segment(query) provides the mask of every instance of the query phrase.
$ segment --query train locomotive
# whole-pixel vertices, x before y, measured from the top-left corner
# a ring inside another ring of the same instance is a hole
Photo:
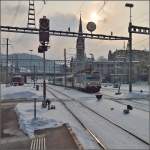
[[[99,74],[98,72],[94,72],[90,73],[92,72],[88,73],[90,72],[84,72],[86,73],[81,73],[74,76],[74,87],[80,90],[90,93],[94,93],[99,91],[101,87],[101,83]]]
[[[80,73],[69,75],[68,74],[65,78],[64,76],[62,77],[55,77],[55,81],[51,81],[51,83],[53,82],[55,85],[64,86],[66,84],[67,88],[68,87],[74,88],[85,92],[91,93],[95,93],[99,91],[101,87],[101,82],[100,77],[98,72],[80,72]]]
[[[24,85],[24,78],[22,76],[18,75],[14,76],[13,76],[11,80],[11,85],[16,86],[20,86]]]

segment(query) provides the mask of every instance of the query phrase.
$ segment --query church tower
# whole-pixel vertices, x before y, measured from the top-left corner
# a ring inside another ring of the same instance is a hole
[[[76,46],[76,59],[80,61],[83,61],[85,57],[85,43],[84,39],[82,35],[79,35],[77,39]],[[80,16],[79,29],[79,33],[83,33],[82,30],[82,23],[81,14]]]

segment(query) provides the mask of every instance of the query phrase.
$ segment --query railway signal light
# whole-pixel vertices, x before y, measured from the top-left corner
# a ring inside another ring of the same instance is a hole
[[[42,45],[43,46],[39,46],[38,49],[38,53],[44,53],[46,50],[47,52],[48,46]]]
[[[43,16],[43,18],[40,18],[39,23],[39,40],[41,43],[45,42],[49,42],[49,19],[46,18],[46,16]]]
[[[41,17],[39,21],[40,25],[40,31],[49,31],[49,19],[45,18],[47,17],[45,16],[44,15],[42,19]]]
[[[125,6],[128,7],[132,8],[134,5],[131,3],[126,3]]]

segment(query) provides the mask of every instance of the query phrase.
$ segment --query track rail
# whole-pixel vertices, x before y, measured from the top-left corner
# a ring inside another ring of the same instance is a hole
[[[122,101],[118,99],[120,98],[112,98],[110,95],[106,94],[102,94],[105,96],[109,97],[108,100],[114,101],[120,104],[125,105],[129,105],[127,104],[123,103],[125,102],[120,102]],[[149,112],[149,111],[142,108],[138,107],[134,105],[133,108],[135,108],[139,110],[146,111],[144,112]],[[135,101],[131,101],[131,102],[144,105],[147,106],[147,104],[140,103]],[[127,99],[123,99],[121,100],[128,101]]]
[[[52,94],[52,95],[58,99],[61,104],[63,104],[63,105],[72,115],[80,124],[93,138],[95,141],[100,147],[101,148],[105,150],[107,150],[108,149],[106,145],[105,145],[103,141],[102,143],[102,139],[97,138],[97,136],[88,128],[86,126],[72,111],[71,110],[65,103],[66,102],[62,101],[63,100],[59,98],[55,95],[57,94],[53,94],[55,93],[53,92],[49,89],[46,90]],[[54,90],[53,88],[52,90]]]
[[[104,88],[103,86],[103,89],[110,91],[117,92],[119,90],[117,89]],[[135,98],[120,98],[118,99],[125,100],[131,100]],[[124,89],[122,89],[127,95],[128,91],[129,90]],[[148,97],[146,97],[148,96],[144,97],[141,99],[147,100]],[[135,99],[140,99],[142,98],[138,98],[138,97]],[[136,90],[135,92],[140,92]],[[113,98],[115,98],[114,96]]]
[[[126,104],[122,102],[120,100],[124,100],[124,101],[126,100],[126,101],[131,100],[131,98],[125,98],[123,99],[123,98],[116,98],[109,95],[107,94],[103,94],[105,96],[109,97],[109,99],[108,100],[114,101],[123,105],[125,105],[127,106],[128,104]],[[141,108],[134,105],[133,108],[138,109],[138,110],[142,110],[142,111],[149,112],[149,110],[145,110],[146,109]],[[146,104],[143,103],[139,103],[139,102],[132,101],[133,103],[138,103],[138,104],[141,104],[146,106]],[[56,85],[56,86],[62,86],[62,87],[65,87],[63,85]],[[69,88],[73,88],[71,86],[65,86]],[[141,98],[145,100],[148,100],[146,98]],[[111,89],[108,89],[108,90],[111,90]],[[114,90],[114,89],[113,89]],[[115,91],[114,91],[115,92]],[[68,97],[69,98],[69,97]],[[133,99],[133,98],[132,99]]]
[[[129,134],[133,136],[137,139],[149,146],[150,144],[150,143],[149,143],[140,137],[139,137],[133,133],[129,131],[126,129],[125,129],[119,125],[109,119],[102,115],[98,113],[94,110],[87,106],[81,102],[80,102],[77,100],[71,97],[66,94],[61,92],[61,91],[54,89],[50,87],[48,87],[55,91],[59,93],[60,95],[60,93],[65,96],[71,100],[75,102],[77,102],[85,108],[89,110],[100,117],[112,124],[121,129]]]

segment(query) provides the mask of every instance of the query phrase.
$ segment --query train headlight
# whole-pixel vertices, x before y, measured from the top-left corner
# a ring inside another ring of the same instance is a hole
[[[87,83],[87,86],[91,85],[89,84],[91,83]]]

